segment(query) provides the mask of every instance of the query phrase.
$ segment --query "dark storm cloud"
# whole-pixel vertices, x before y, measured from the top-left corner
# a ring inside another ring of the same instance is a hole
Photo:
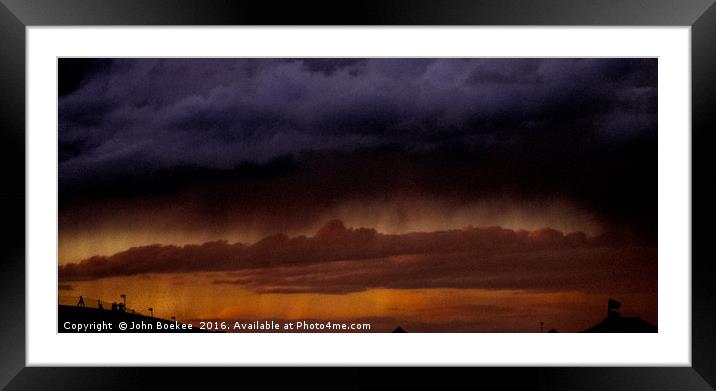
[[[162,166],[185,164],[226,168],[245,161],[265,161],[284,154],[327,148],[350,147],[360,140],[369,145],[397,143],[415,146],[454,136],[479,143],[481,134],[508,119],[513,128],[500,128],[506,141],[512,133],[535,133],[528,129],[530,124],[542,123],[540,131],[564,126],[564,118],[578,117],[591,122],[590,127],[570,129],[572,133],[609,139],[611,134],[599,134],[601,122],[618,113],[655,114],[656,60],[613,59],[553,60],[525,59],[369,59],[247,60],[114,59],[90,61],[84,65],[86,78],[77,83],[77,74],[68,72],[68,77],[81,86],[60,99],[61,147],[81,137],[88,146],[73,158],[63,159],[63,164],[80,165],[103,160],[121,164],[131,151],[140,151],[147,160]],[[622,130],[628,138],[638,136],[629,122]],[[74,68],[65,64],[61,71]]]
[[[76,281],[156,273],[231,272],[226,279],[218,279],[213,283],[240,285],[261,293],[319,293],[342,294],[374,288],[408,289],[429,288],[461,288],[592,291],[605,290],[616,292],[653,289],[655,282],[655,248],[639,247],[629,238],[612,236],[588,238],[582,233],[565,234],[548,228],[528,232],[496,228],[467,228],[462,230],[394,235],[387,235],[365,228],[346,228],[339,220],[326,223],[313,237],[273,235],[251,245],[211,242],[200,245],[174,246],[157,245],[132,248],[108,257],[93,257],[74,264],[61,265],[59,271],[60,281]]]
[[[342,59],[332,58],[317,58],[313,59],[306,59],[288,60],[293,61],[301,62],[305,68],[312,72],[320,72],[328,76],[342,69],[349,68],[349,73],[355,76],[364,69],[363,65],[367,64],[368,60],[359,58],[346,58]]]
[[[181,190],[209,205],[218,205],[214,195],[194,194],[198,182],[204,188],[242,188],[258,186],[263,198],[279,195],[302,198],[301,189],[315,189],[304,209],[356,195],[374,196],[407,190],[438,198],[446,195],[467,199],[507,193],[513,196],[566,197],[611,219],[655,233],[656,199],[656,59],[160,59],[64,60],[60,61],[59,143],[61,213],[86,202],[96,205],[111,197],[144,197]],[[265,207],[244,192],[230,191],[218,197],[231,196],[255,209]]]

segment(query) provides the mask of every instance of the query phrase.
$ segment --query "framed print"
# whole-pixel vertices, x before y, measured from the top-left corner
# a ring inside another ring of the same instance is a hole
[[[455,58],[451,57],[273,58],[66,58],[58,58],[58,332],[337,332],[385,333],[393,330],[425,333],[658,332],[656,212],[657,190],[657,58]]]
[[[3,0],[2,12],[3,207],[6,249],[3,259],[2,385],[10,389],[40,388],[49,381],[58,388],[147,387],[161,366],[202,368],[161,368],[161,387],[178,387],[203,376],[234,376],[235,368],[210,371],[211,366],[470,366],[481,377],[501,380],[506,388],[571,389],[711,389],[716,382],[714,271],[706,254],[706,220],[713,214],[708,191],[714,78],[716,9],[709,1],[610,4],[559,1],[482,3],[368,2],[347,13],[322,4],[259,5],[241,2],[59,2]],[[342,372],[352,387],[371,386],[363,369]]]

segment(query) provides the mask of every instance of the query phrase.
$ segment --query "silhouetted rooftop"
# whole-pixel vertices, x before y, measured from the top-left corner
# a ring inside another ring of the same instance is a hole
[[[625,317],[618,314],[611,314],[594,326],[584,331],[586,333],[656,333],[658,330],[657,326],[650,323],[638,317]]]

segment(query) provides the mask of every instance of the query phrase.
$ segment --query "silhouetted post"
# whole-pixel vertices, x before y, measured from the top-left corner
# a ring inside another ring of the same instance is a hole
[[[120,296],[123,300],[123,303],[126,309],[126,296],[125,294],[121,294]]]
[[[540,333],[543,333],[543,328],[544,322],[540,322]]]
[[[153,308],[148,308],[149,313],[150,311],[150,316],[153,317]]]

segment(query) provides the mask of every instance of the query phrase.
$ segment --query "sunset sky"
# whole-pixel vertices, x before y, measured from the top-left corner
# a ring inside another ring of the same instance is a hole
[[[539,322],[562,331],[580,331],[604,318],[608,296],[622,300],[623,310],[657,324],[657,59],[343,59],[59,59],[59,295],[92,297],[115,302],[126,293],[129,308],[153,307],[157,316],[195,322],[202,319],[245,320],[274,319],[367,320],[377,331],[389,331],[399,325],[410,331],[539,332]]]

